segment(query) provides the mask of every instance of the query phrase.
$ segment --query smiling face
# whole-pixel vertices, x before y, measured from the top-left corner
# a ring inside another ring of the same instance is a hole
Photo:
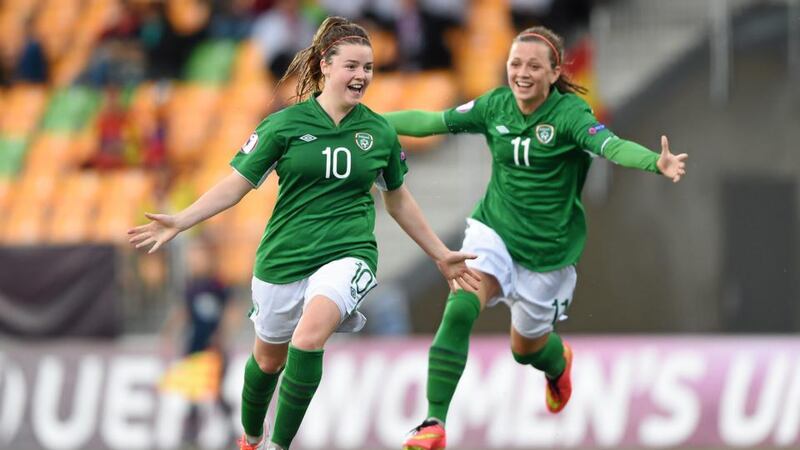
[[[551,86],[557,81],[561,71],[561,66],[553,67],[550,57],[551,50],[548,45],[540,41],[515,41],[511,47],[507,64],[508,83],[518,103],[523,111],[527,112],[523,105],[529,107],[533,105],[534,109],[546,99]]]
[[[325,79],[323,93],[330,96],[346,107],[352,107],[361,102],[367,87],[371,82],[373,74],[373,53],[371,47],[361,44],[352,44],[344,43],[338,46],[336,54],[329,58],[330,62],[323,59],[320,64]]]

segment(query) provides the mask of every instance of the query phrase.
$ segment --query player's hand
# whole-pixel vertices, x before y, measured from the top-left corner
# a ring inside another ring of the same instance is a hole
[[[670,178],[673,182],[677,183],[686,172],[686,166],[685,161],[689,156],[685,153],[674,155],[670,152],[667,136],[661,136],[661,144],[662,150],[657,163],[657,167],[665,177]]]
[[[480,285],[481,278],[479,274],[467,266],[465,261],[469,259],[476,259],[477,255],[460,252],[448,251],[442,259],[436,261],[436,265],[448,282],[451,291],[455,291],[459,288],[470,291],[477,291]]]
[[[129,242],[134,245],[136,249],[151,246],[148,253],[152,253],[158,250],[161,246],[174,238],[181,230],[176,224],[175,217],[171,215],[146,213],[145,215],[151,222],[128,230]]]

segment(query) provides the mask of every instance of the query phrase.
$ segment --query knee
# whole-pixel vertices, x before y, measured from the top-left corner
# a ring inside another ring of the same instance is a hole
[[[301,332],[296,332],[292,339],[292,346],[301,350],[310,351],[323,349],[326,339],[321,333],[305,332],[299,331]]]
[[[254,357],[261,371],[268,374],[273,374],[279,372],[286,363],[286,353],[277,354],[263,353],[261,354],[254,354]]]
[[[521,335],[513,329],[511,337],[511,350],[516,362],[526,365],[533,363],[540,352],[545,346],[549,337],[549,333],[535,338],[528,338]]]

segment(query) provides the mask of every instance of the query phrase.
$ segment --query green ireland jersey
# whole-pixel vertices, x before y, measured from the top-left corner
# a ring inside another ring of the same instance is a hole
[[[586,242],[586,220],[580,196],[593,156],[600,156],[619,139],[596,119],[587,103],[574,94],[563,94],[552,88],[547,100],[528,116],[520,112],[510,87],[499,87],[464,105],[445,111],[444,120],[451,133],[479,133],[484,135],[492,155],[492,171],[488,189],[471,216],[494,229],[503,240],[513,260],[532,271],[545,272],[577,263]],[[654,171],[658,153],[646,152],[640,163],[642,169]]]
[[[373,183],[383,190],[393,190],[402,186],[407,168],[396,133],[386,120],[363,105],[357,105],[336,125],[314,97],[275,113],[263,120],[231,162],[232,167],[257,188],[273,169],[279,177],[279,189],[276,205],[256,254],[254,275],[261,280],[276,284],[286,284],[308,277],[324,264],[345,257],[361,258],[377,273],[377,247],[374,235],[375,209],[370,191]]]

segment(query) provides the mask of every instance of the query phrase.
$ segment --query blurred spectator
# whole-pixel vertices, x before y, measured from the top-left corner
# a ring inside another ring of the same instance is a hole
[[[231,330],[226,328],[229,324],[231,311],[230,290],[217,277],[215,249],[210,238],[201,235],[190,240],[187,245],[185,261],[187,265],[184,299],[182,303],[172,308],[162,330],[162,338],[171,340],[180,334],[182,354],[187,355],[202,351],[213,351],[225,353],[227,345],[226,334]]]
[[[368,4],[372,0],[351,0],[347,1],[335,0],[319,0],[320,6],[330,15],[340,16],[345,17],[351,20],[360,20],[364,16],[368,9]]]
[[[254,21],[253,8],[255,0],[215,0],[213,4],[210,28],[210,35],[215,38],[241,40],[246,38],[250,35]]]
[[[546,26],[564,37],[567,49],[573,44],[576,34],[580,34],[588,27],[593,0],[510,0],[511,13],[513,24],[517,32],[538,25]]]
[[[277,0],[273,9],[268,11],[257,18],[253,27],[252,38],[256,43],[261,51],[266,65],[276,78],[282,77],[293,57],[297,52],[311,44],[317,25],[310,12],[302,9],[299,0]]]
[[[128,145],[127,132],[127,111],[123,104],[121,92],[118,86],[112,85],[107,88],[104,105],[97,117],[97,132],[99,144],[96,152],[86,164],[89,167],[101,170],[121,169],[128,165],[127,149]]]
[[[140,148],[142,163],[147,169],[160,169],[165,167],[167,163],[166,144],[165,146],[166,134],[166,126],[165,109],[164,105],[158,105],[156,113],[155,122],[140,138]]]
[[[105,86],[111,84],[117,86],[128,86],[140,83],[144,79],[145,65],[145,56],[138,38],[140,24],[137,17],[130,8],[125,6],[117,20],[103,32],[84,73],[79,81],[99,86]]]
[[[218,385],[224,377],[229,334],[236,329],[237,318],[243,315],[241,310],[234,307],[229,289],[216,276],[215,259],[215,250],[210,240],[203,235],[188,242],[185,258],[187,269],[184,298],[181,304],[173,307],[168,315],[161,332],[163,350],[173,348],[176,337],[180,335],[182,357],[188,357],[203,352],[212,352],[219,356],[221,366],[214,403],[229,417],[233,408],[222,398]],[[200,423],[198,405],[193,403],[184,435],[188,436],[198,436]]]
[[[140,5],[139,9],[141,16],[140,38],[146,53],[148,66],[147,73],[149,79],[180,78],[185,64],[196,45],[206,38],[208,33],[210,6],[205,2],[198,2],[187,11],[179,9],[177,5],[187,5],[186,3],[170,2],[169,4],[148,2]],[[173,5],[172,10],[168,9],[169,5]]]
[[[463,9],[463,0],[431,0],[424,2],[417,0],[403,0],[398,2],[376,2],[373,10],[375,19],[386,28],[394,32],[396,36],[398,56],[397,69],[410,71],[448,68],[452,66],[452,56],[444,35],[451,29],[461,24]]]
[[[46,83],[48,79],[48,67],[43,48],[40,41],[29,35],[23,47],[15,70],[12,76],[13,81],[36,83]]]
[[[11,76],[13,61],[11,58],[7,58],[5,52],[0,53],[0,87],[8,87],[11,83]]]

